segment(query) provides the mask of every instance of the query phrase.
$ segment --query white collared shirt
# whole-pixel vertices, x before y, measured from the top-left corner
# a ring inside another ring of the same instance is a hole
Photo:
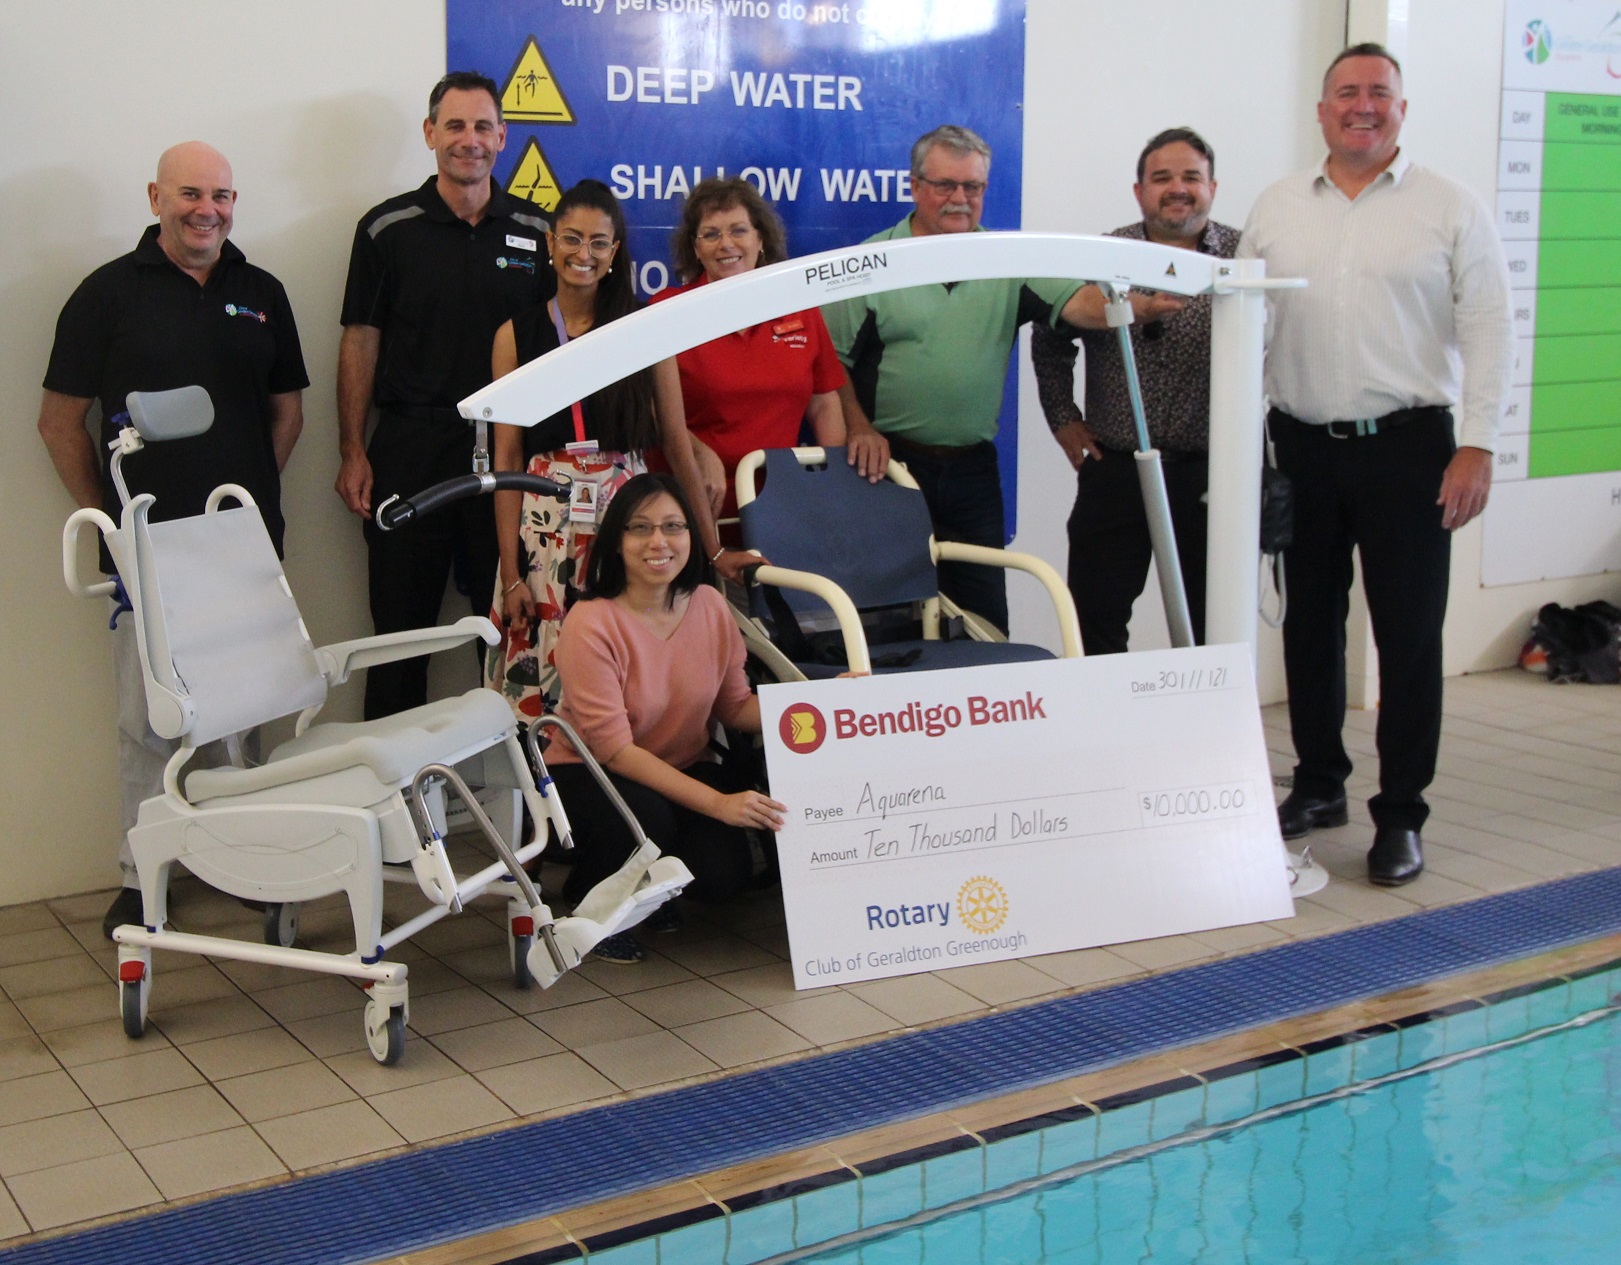
[[[1392,164],[1352,201],[1327,177],[1326,165],[1286,178],[1263,191],[1252,208],[1237,257],[1265,259],[1268,277],[1306,277],[1307,289],[1269,292],[1270,335],[1265,364],[1265,389],[1273,407],[1311,423],[1374,418],[1405,407],[1459,404],[1458,444],[1492,450],[1509,389],[1513,356],[1507,268],[1491,214],[1474,194],[1454,180],[1413,164],[1399,152]]]

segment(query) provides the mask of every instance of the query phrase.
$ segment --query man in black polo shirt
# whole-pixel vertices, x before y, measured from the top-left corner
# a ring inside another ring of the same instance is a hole
[[[389,534],[378,531],[369,515],[391,495],[412,495],[428,485],[471,471],[473,428],[456,413],[455,404],[490,381],[494,331],[505,321],[548,299],[556,287],[548,267],[541,207],[503,192],[490,175],[506,137],[495,82],[474,72],[451,72],[431,92],[423,137],[436,156],[437,173],[416,190],[381,203],[360,219],[354,240],[341,318],[338,389],[341,468],[335,486],[348,508],[366,520],[370,607],[377,634],[435,624],[452,561],[475,614],[488,613],[498,557],[491,497],[474,497]],[[427,661],[416,658],[368,669],[364,715],[373,719],[422,704],[427,694]],[[364,430],[374,403],[378,421],[368,446]]]
[[[208,494],[220,483],[238,483],[252,493],[279,552],[285,530],[279,503],[280,475],[302,427],[301,390],[309,384],[290,307],[282,285],[228,241],[236,196],[226,158],[207,145],[191,141],[164,152],[147,193],[158,224],[147,229],[134,251],[101,267],[79,285],[61,312],[45,381],[38,428],[63,483],[81,507],[99,506],[116,519],[122,510],[104,459],[129,393],[201,384],[212,397],[216,417],[211,429],[195,437],[154,445],[126,458],[122,468],[132,494],[154,494],[153,521],[201,514]],[[142,678],[131,620],[120,619],[114,635],[124,830],[133,827],[140,802],[161,792],[163,769],[176,744],[156,737],[147,723]],[[125,886],[104,920],[104,930],[141,919],[141,900],[127,836],[119,852]],[[91,404],[100,402],[100,441],[93,441],[85,425]],[[104,548],[102,568],[113,570]]]

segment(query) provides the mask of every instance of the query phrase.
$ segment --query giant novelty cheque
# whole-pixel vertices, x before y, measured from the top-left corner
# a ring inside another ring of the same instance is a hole
[[[1218,646],[1074,660],[763,686],[760,692],[772,795],[788,806],[788,822],[778,838],[795,987],[844,983],[1289,917],[1293,910],[1249,658],[1244,646]]]

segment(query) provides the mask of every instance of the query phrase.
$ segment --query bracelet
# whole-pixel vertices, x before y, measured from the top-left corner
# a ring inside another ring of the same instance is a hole
[[[728,547],[722,545],[709,560],[711,565],[714,565],[722,554],[728,551]]]
[[[520,577],[511,584],[507,586],[503,591],[503,597],[510,594],[512,591],[525,583],[524,579]]]

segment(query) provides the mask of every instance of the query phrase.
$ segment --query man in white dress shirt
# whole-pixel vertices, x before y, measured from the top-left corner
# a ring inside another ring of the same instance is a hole
[[[1360,44],[1342,51],[1326,73],[1317,113],[1329,153],[1322,166],[1272,185],[1255,201],[1238,254],[1266,259],[1269,276],[1308,278],[1309,288],[1276,295],[1264,374],[1279,465],[1295,481],[1296,535],[1285,557],[1289,602],[1284,638],[1291,725],[1298,759],[1293,790],[1278,808],[1285,839],[1347,821],[1344,783],[1352,768],[1341,738],[1345,707],[1345,629],[1354,550],[1359,554],[1380,669],[1380,787],[1369,806],[1376,830],[1369,858],[1370,881],[1391,887],[1412,881],[1424,868],[1420,833],[1429,811],[1422,794],[1434,776],[1441,727],[1443,631],[1452,533],[1483,511],[1489,490],[1497,424],[1506,401],[1512,353],[1507,271],[1491,214],[1473,193],[1449,178],[1413,164],[1397,145],[1406,109],[1399,63],[1378,44]]]

